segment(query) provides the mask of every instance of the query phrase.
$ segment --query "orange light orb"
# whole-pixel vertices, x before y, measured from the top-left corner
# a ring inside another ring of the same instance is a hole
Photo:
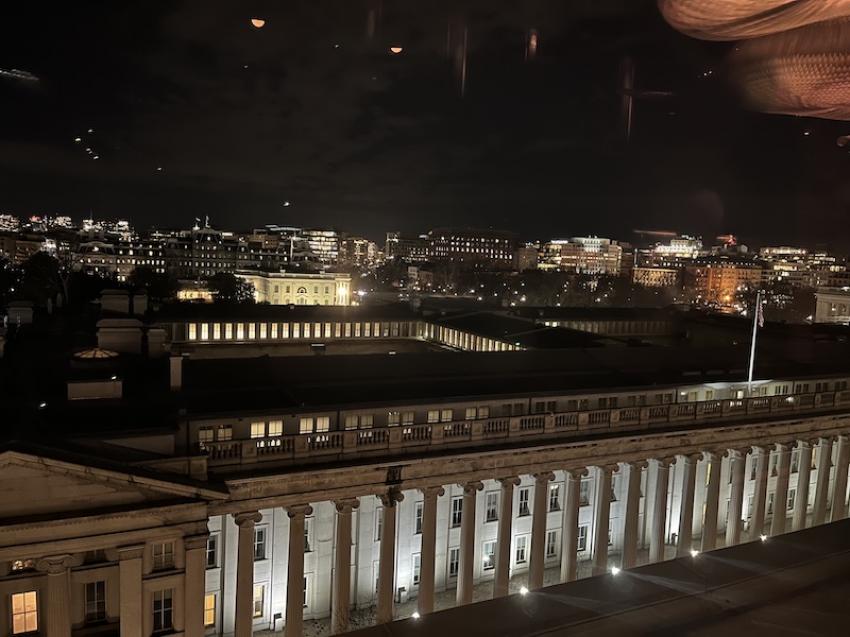
[[[395,54],[399,54],[403,52],[403,47],[399,46],[393,46],[389,48],[390,52],[395,55]]]
[[[251,18],[251,23],[255,28],[259,29],[264,27],[266,22],[264,19],[260,18]]]

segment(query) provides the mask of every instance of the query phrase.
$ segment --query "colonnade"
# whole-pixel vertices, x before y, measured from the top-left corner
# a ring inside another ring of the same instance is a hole
[[[602,574],[609,570],[609,525],[613,476],[626,481],[619,569],[637,566],[640,548],[648,546],[648,562],[665,560],[670,537],[677,557],[717,548],[721,484],[721,464],[725,456],[729,464],[729,499],[725,529],[725,546],[741,543],[744,530],[745,471],[748,456],[753,457],[754,483],[748,537],[750,541],[806,527],[813,448],[818,448],[818,473],[813,502],[812,525],[836,520],[847,517],[846,495],[850,465],[850,436],[839,435],[832,495],[829,491],[834,441],[832,437],[775,442],[734,448],[690,449],[674,455],[584,467],[544,467],[532,474],[534,486],[527,589],[543,587],[545,560],[549,484],[555,477],[555,470],[564,471],[565,486],[562,510],[560,581],[567,582],[577,578],[578,560],[580,489],[582,478],[590,474],[595,482],[593,509],[592,574]],[[332,633],[342,633],[350,627],[352,512],[359,507],[359,497],[334,502],[336,543],[331,603]],[[398,486],[376,495],[381,501],[380,563],[378,572],[376,622],[383,623],[394,620],[397,505],[405,497]],[[302,635],[304,587],[304,520],[311,510],[308,503],[285,507],[290,520],[288,576],[286,599],[285,636],[296,637]],[[438,499],[446,493],[443,484],[417,487],[422,496],[421,547],[417,608],[419,614],[431,613],[435,606],[435,546]],[[477,479],[461,482],[463,496],[456,595],[457,606],[472,602],[476,535],[476,500],[484,485]],[[514,490],[521,483],[518,475],[495,476],[500,492],[494,570],[492,582],[494,598],[509,594]],[[252,631],[250,574],[253,568],[253,529],[260,512],[250,511],[234,516],[239,527],[238,580],[236,591],[236,637],[250,637]],[[700,459],[704,470],[703,511],[699,546],[694,542],[695,487]],[[677,465],[675,489],[680,495],[677,520],[668,520],[670,470]],[[776,477],[770,526],[766,528],[768,475]],[[790,529],[786,514],[789,485],[796,489]],[[645,469],[653,474],[651,493],[643,494],[641,477]],[[791,484],[791,454],[794,447],[798,449],[795,484]],[[646,494],[645,523],[640,526],[641,499]],[[770,466],[771,453],[775,453],[776,462]]]

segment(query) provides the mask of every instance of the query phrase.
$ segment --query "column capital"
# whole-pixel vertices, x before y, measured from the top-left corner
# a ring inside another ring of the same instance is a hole
[[[430,486],[426,487],[423,487],[419,489],[423,494],[425,498],[434,497],[440,497],[445,494],[445,490],[443,486]]]
[[[701,452],[703,457],[706,461],[711,461],[721,459],[730,452],[728,449],[708,449]]]
[[[694,452],[692,453],[679,454],[678,458],[679,456],[687,464],[693,464],[697,463],[700,458],[702,454],[699,452]]]
[[[555,479],[555,475],[551,470],[543,472],[532,474],[534,478],[537,483],[547,483]]]
[[[238,527],[243,528],[253,527],[254,525],[262,520],[262,515],[257,511],[248,511],[235,514],[233,517],[235,522]]]
[[[458,483],[458,486],[462,487],[464,495],[472,495],[479,491],[483,489],[483,481],[470,481],[463,483]]]
[[[141,559],[144,554],[145,544],[135,544],[133,545],[129,545],[117,547],[118,559],[121,561],[135,559]]]
[[[746,446],[748,447],[731,448],[727,450],[729,455],[730,459],[740,459],[745,458],[750,452],[752,448],[751,446]]]
[[[495,479],[504,487],[509,486],[517,486],[522,482],[518,476],[511,476],[509,477],[504,477]]]
[[[621,463],[624,466],[628,466],[630,469],[641,470],[645,469],[648,465],[648,462],[645,460],[633,460],[631,461],[625,461]]]
[[[793,440],[785,440],[774,443],[776,452],[782,452],[787,451],[796,447],[799,441]]]
[[[770,453],[770,448],[774,443],[759,443],[752,445],[752,451],[755,453],[761,452],[762,453]]]
[[[573,479],[579,479],[588,475],[588,471],[586,465],[585,467],[571,468],[565,469],[565,474],[569,477]]]
[[[351,512],[359,507],[360,502],[358,498],[354,497],[335,501],[334,503],[336,511],[339,513],[347,514]]]
[[[834,436],[819,436],[817,439],[820,444],[826,443],[830,443],[831,444],[834,440]]]
[[[287,516],[291,519],[299,517],[303,519],[303,518],[312,514],[314,509],[308,504],[300,504],[298,505],[293,505],[286,507]]]
[[[665,468],[669,468],[670,465],[675,464],[676,460],[676,456],[663,456],[659,457],[651,458],[652,461]]]
[[[850,437],[847,433],[843,433],[836,436],[837,442],[840,444],[844,444],[844,445],[848,444],[849,441],[850,443]]]
[[[381,502],[384,507],[395,507],[397,503],[401,502],[404,498],[404,496],[400,489],[396,488],[392,488],[381,494],[376,494],[376,496]]]
[[[615,463],[611,464],[604,464],[592,465],[601,471],[606,473],[610,475],[611,474],[619,469],[619,464]]]
[[[209,534],[201,534],[185,537],[183,540],[185,550],[201,549],[206,549]]]
[[[73,556],[68,554],[43,557],[36,562],[36,570],[45,572],[49,575],[59,575],[63,574],[72,566]]]

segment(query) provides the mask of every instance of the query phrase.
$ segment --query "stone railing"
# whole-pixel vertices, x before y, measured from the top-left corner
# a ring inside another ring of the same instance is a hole
[[[677,425],[705,424],[740,421],[755,417],[776,416],[829,411],[850,406],[850,391],[719,400],[662,405],[542,414],[365,429],[213,442],[203,444],[211,467],[272,461],[296,464],[351,459],[356,456],[406,454],[496,444],[511,440],[524,440],[552,438],[567,439],[608,432],[632,432],[666,428]]]

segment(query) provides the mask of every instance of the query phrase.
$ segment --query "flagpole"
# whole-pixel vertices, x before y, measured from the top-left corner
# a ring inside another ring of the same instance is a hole
[[[757,333],[759,321],[759,317],[761,310],[761,293],[760,289],[757,293],[755,308],[753,314],[753,323],[748,375],[748,398],[751,393],[751,388],[753,380],[755,359]]]

